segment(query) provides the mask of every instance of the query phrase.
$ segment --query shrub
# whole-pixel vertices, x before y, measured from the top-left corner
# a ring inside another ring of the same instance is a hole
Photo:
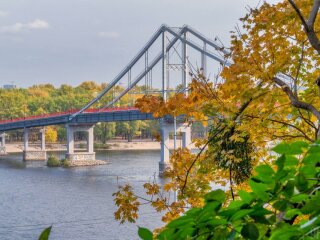
[[[49,167],[60,167],[61,165],[60,159],[59,161],[56,156],[52,155],[51,154],[48,158],[47,165]]]
[[[94,143],[94,148],[97,149],[110,149],[110,145],[102,143]]]
[[[61,162],[61,166],[66,168],[69,167],[70,167],[70,162],[66,159],[62,159]]]

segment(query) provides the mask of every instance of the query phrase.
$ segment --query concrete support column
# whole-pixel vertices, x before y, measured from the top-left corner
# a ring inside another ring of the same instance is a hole
[[[29,145],[29,130],[28,128],[24,128],[24,151],[28,151]]]
[[[41,134],[41,150],[44,151],[46,150],[45,141],[45,128],[44,128],[40,130]]]
[[[68,125],[66,125],[67,135],[67,154],[73,154],[74,152],[74,134],[73,127]]]
[[[161,129],[161,156],[159,164],[159,175],[162,175],[164,171],[169,165],[170,154],[169,147],[169,135],[170,131],[169,127],[164,121],[164,119],[159,120],[162,122],[160,123]]]
[[[3,132],[0,136],[1,140],[1,144],[0,142],[1,146],[3,146],[4,148],[5,144],[5,138],[6,134],[4,133]]]
[[[179,123],[175,125],[174,123],[168,123],[163,119],[162,118],[160,123],[161,137],[161,159],[159,163],[159,175],[162,176],[164,171],[166,167],[169,167],[170,154],[169,147],[169,135],[170,133],[174,133],[176,129],[177,134],[178,133],[182,133],[182,148],[191,148],[191,127],[188,125],[184,123]]]
[[[0,155],[5,155],[7,154],[6,149],[5,138],[6,134],[4,133],[3,132],[0,136],[1,140],[0,145]]]
[[[88,131],[88,136],[87,145],[88,153],[94,153],[94,126],[93,126],[89,128]]]

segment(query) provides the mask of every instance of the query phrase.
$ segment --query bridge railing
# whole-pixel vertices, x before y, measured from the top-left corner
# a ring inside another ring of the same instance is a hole
[[[75,113],[79,111],[79,109],[69,109],[71,110],[61,112],[51,113],[38,115],[28,116],[18,118],[14,118],[5,120],[0,120],[0,124],[3,124],[17,122],[31,120],[48,118],[64,116],[68,116]],[[112,108],[92,109],[88,109],[83,112],[83,114],[97,113],[102,112],[109,112],[124,111],[137,110],[137,108],[133,107],[112,107]]]

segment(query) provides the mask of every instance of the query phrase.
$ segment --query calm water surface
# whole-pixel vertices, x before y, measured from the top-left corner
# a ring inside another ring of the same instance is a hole
[[[115,210],[112,194],[117,190],[119,184],[129,183],[133,185],[138,193],[142,194],[141,184],[153,178],[158,169],[159,151],[109,151],[97,153],[97,159],[109,161],[111,164],[100,166],[63,169],[65,168],[47,168],[43,162],[22,162],[22,154],[13,154],[0,158],[0,240],[37,239],[42,229],[53,224],[51,240],[62,240],[67,239],[84,240],[137,239],[137,225],[152,228],[162,225],[159,217],[154,210],[145,205],[141,211],[140,220],[135,224],[127,224],[121,225],[114,220],[113,214]]]

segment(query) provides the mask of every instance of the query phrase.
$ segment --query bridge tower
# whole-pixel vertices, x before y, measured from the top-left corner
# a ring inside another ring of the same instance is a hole
[[[190,148],[191,142],[191,126],[183,121],[177,121],[177,117],[174,117],[173,120],[164,118],[160,119],[161,145],[161,155],[159,165],[159,175],[162,176],[166,168],[170,166],[169,159],[170,161],[170,151],[169,147],[170,137],[170,133],[173,133],[174,139],[174,150],[176,150],[176,144],[177,132],[180,132],[182,135],[182,148]],[[170,71],[169,54],[166,33],[166,31],[163,31],[162,36],[162,52],[163,56],[162,59],[162,96],[165,102],[167,101],[169,88],[168,90]],[[182,36],[181,60],[180,71],[181,69],[182,83],[183,92],[186,96],[188,93],[187,86],[188,88],[188,71],[189,73],[188,65],[187,46],[186,42],[187,38],[187,32],[184,32]],[[202,61],[205,65],[206,58],[202,56]]]
[[[41,146],[39,150],[30,150],[29,147],[29,135],[30,129],[28,128],[24,128],[24,143],[23,160],[26,161],[34,161],[43,160],[43,161],[47,159],[47,157],[45,145],[45,128],[40,129],[41,137]]]
[[[72,162],[75,161],[91,161],[96,160],[95,156],[94,147],[94,124],[68,124],[66,125],[67,133],[67,148],[66,159]],[[85,132],[88,134],[87,141],[87,147],[86,152],[75,152],[74,143],[74,134],[77,132]]]
[[[7,134],[3,133],[1,134],[0,135],[1,140],[0,143],[0,155],[5,155],[7,154],[6,149],[5,139],[6,135]]]

